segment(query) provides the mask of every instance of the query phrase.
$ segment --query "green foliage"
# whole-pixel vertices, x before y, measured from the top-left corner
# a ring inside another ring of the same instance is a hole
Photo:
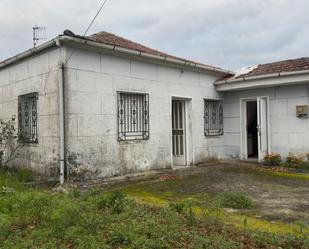
[[[218,199],[221,207],[227,208],[242,209],[248,209],[253,207],[253,205],[252,201],[246,194],[239,192],[224,192],[220,194],[219,193]]]
[[[27,169],[17,169],[15,173],[16,177],[19,182],[31,182],[35,180],[34,176],[32,172],[33,171],[31,171]]]
[[[304,163],[304,158],[300,156],[296,156],[296,155],[291,154],[286,158],[286,162],[285,163],[287,167],[298,168],[302,168],[302,167]]]
[[[108,195],[104,195],[99,197],[97,201],[97,207],[100,209],[110,208],[111,209],[113,213],[120,214],[123,210],[125,208],[126,200],[125,196],[122,192],[118,191],[116,191]]]
[[[126,235],[119,232],[115,232],[111,234],[109,240],[108,239],[108,244],[112,245],[113,246],[129,245],[131,241],[130,240]]]
[[[184,204],[184,207],[185,213],[190,225],[192,225],[195,221],[196,216],[194,210],[194,209],[198,204],[199,206],[199,201],[197,199],[193,198],[189,198],[185,200],[183,204]]]
[[[19,248],[85,248],[89,249],[104,248],[160,249],[179,248],[198,248],[223,249],[250,248],[254,249],[261,248],[291,248],[303,249],[308,248],[308,236],[306,236],[306,228],[303,224],[299,226],[299,236],[290,234],[284,235],[276,235],[269,233],[260,233],[246,229],[246,231],[221,224],[215,223],[209,224],[202,219],[197,211],[202,210],[206,217],[211,217],[210,213],[219,211],[216,201],[206,195],[196,198],[191,198],[178,204],[172,204],[167,207],[156,207],[138,203],[130,199],[120,192],[104,193],[98,189],[84,193],[77,190],[72,191],[69,195],[57,194],[44,190],[38,190],[19,186],[15,176],[4,172],[0,172],[0,188],[6,187],[0,195],[0,248],[12,249]]]
[[[171,209],[177,212],[178,213],[183,213],[185,208],[185,204],[182,202],[175,202],[177,203],[173,202],[170,202],[169,205],[170,209]]]
[[[279,166],[282,160],[281,155],[278,153],[270,153],[272,154],[267,154],[264,158],[264,162],[266,165],[273,166]]]

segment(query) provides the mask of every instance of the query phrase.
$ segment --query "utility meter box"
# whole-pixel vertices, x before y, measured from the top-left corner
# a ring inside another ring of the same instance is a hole
[[[308,118],[308,105],[297,105],[296,108],[296,116],[299,118]]]

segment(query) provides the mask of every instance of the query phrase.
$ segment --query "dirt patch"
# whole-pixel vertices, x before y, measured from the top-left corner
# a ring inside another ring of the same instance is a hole
[[[214,165],[207,164],[185,170],[181,170],[158,177],[149,181],[130,184],[124,184],[120,187],[128,193],[135,194],[141,193],[163,198],[169,201],[174,201],[185,198],[195,196],[197,197],[206,193],[209,195],[216,195],[222,192],[231,191],[244,192],[252,198],[255,204],[254,208],[250,210],[240,211],[238,212],[271,221],[281,221],[289,223],[299,221],[309,224],[309,180],[300,178],[299,175],[293,178],[293,174],[283,175],[273,175],[271,171],[264,171],[259,170],[258,165],[250,165],[232,162],[234,163],[218,163]]]

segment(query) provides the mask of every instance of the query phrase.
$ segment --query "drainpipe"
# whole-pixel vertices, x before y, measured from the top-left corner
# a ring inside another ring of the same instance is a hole
[[[63,77],[64,70],[64,66],[62,62],[59,62],[58,66],[59,78],[59,120],[60,140],[60,182],[61,186],[64,182],[65,160],[65,126],[64,107],[64,75]]]

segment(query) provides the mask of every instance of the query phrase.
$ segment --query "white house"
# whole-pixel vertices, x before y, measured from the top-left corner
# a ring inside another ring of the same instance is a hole
[[[13,115],[18,116],[18,129],[29,136],[19,156],[13,163],[17,166],[23,165],[47,176],[56,176],[60,174],[62,181],[65,173],[71,177],[99,178],[145,170],[194,165],[213,157],[246,159],[251,158],[262,159],[265,154],[274,151],[286,155],[290,152],[305,153],[309,149],[308,106],[309,59],[305,58],[257,66],[237,76],[233,72],[183,59],[160,52],[104,31],[88,37],[77,36],[66,30],[63,35],[0,63],[0,119],[8,119]]]

